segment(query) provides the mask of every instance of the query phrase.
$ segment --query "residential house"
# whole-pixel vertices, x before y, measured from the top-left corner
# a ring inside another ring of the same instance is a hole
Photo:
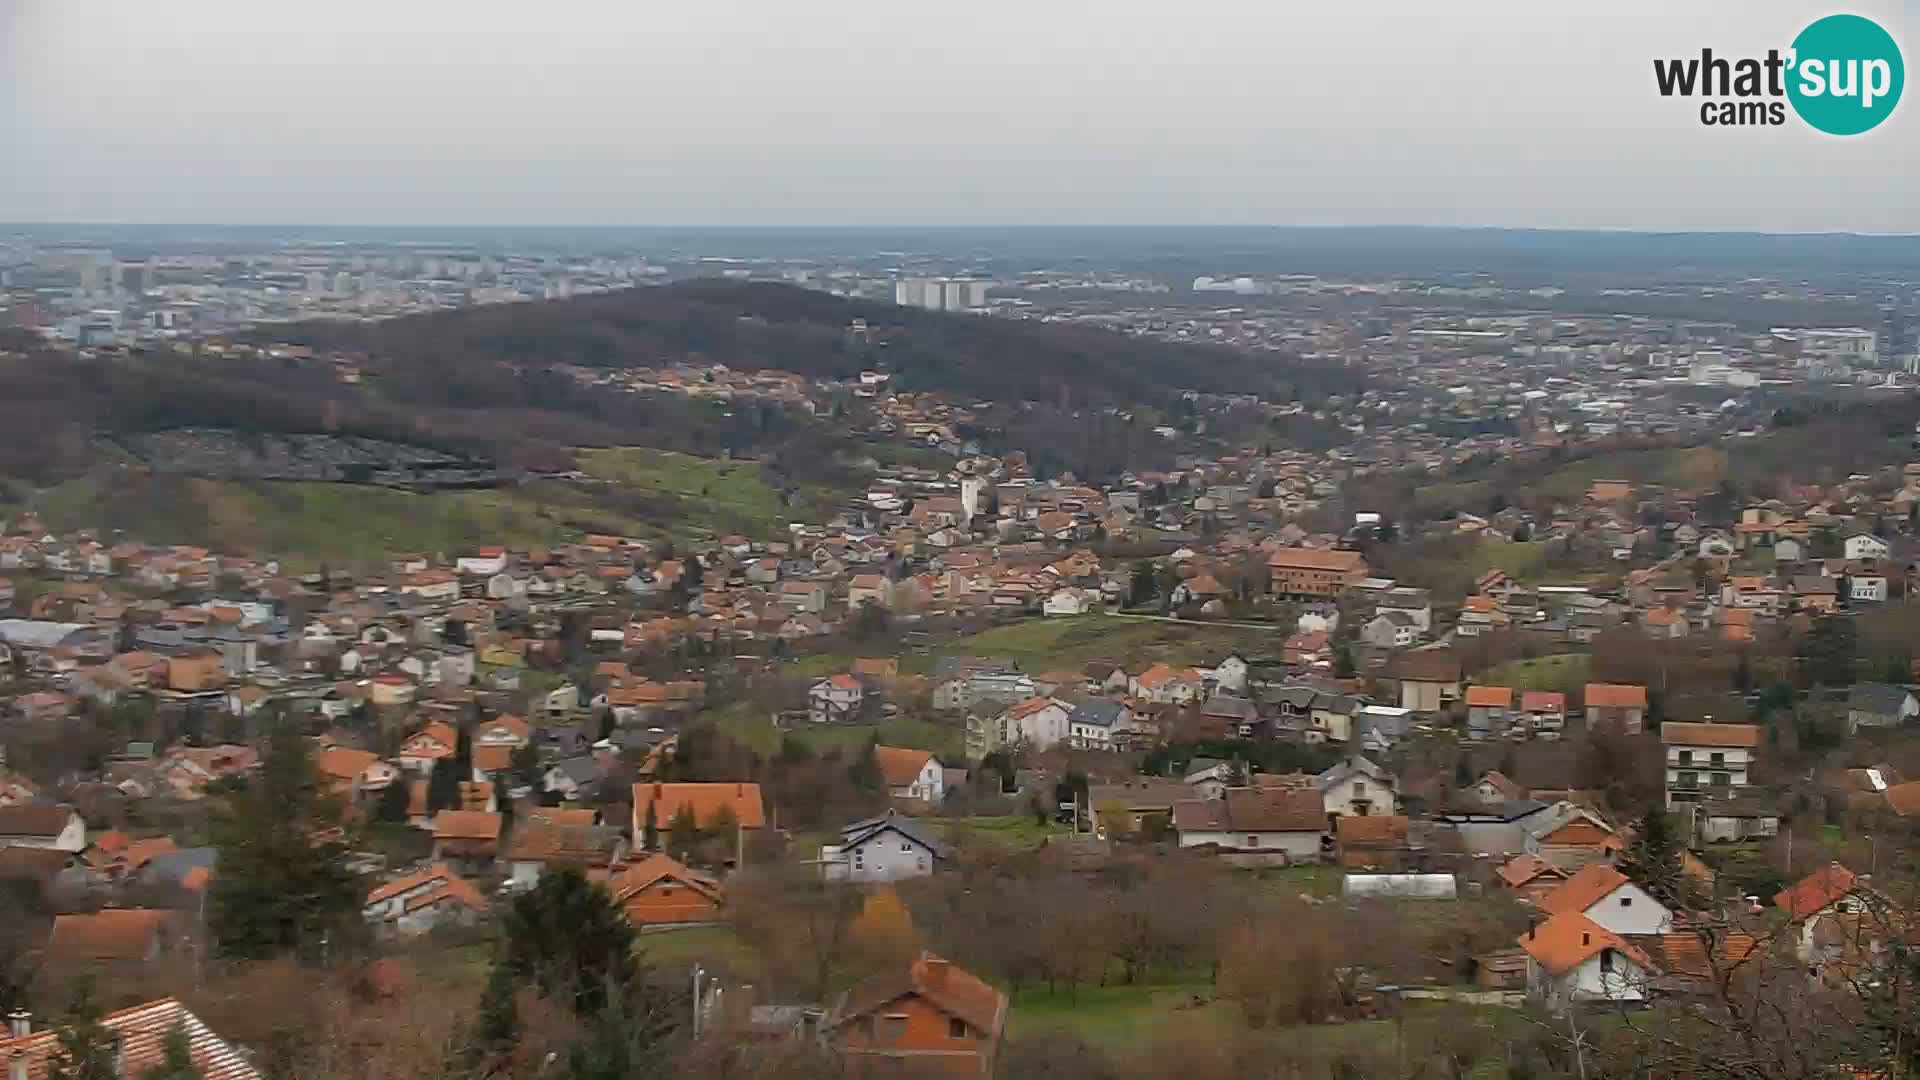
[[[1873,895],[1855,873],[1838,862],[1831,862],[1819,868],[1775,895],[1774,903],[1796,929],[1796,950],[1800,959],[1810,965],[1828,957],[1821,957],[1823,936],[1831,941],[1833,936],[1845,937],[1849,935],[1822,935],[1821,930],[1829,924],[1846,930],[1845,924],[1868,912]]]
[[[1561,887],[1546,895],[1537,905],[1551,916],[1573,913],[1581,914],[1606,930],[1626,937],[1667,933],[1674,928],[1674,913],[1639,885],[1608,863],[1592,863],[1575,872]]]
[[[1303,598],[1336,596],[1357,585],[1368,577],[1368,565],[1359,552],[1298,547],[1281,547],[1268,554],[1269,589],[1275,596]]]
[[[1258,857],[1258,861],[1279,865],[1319,861],[1327,843],[1329,824],[1319,792],[1311,788],[1228,788],[1221,798],[1184,799],[1174,803],[1172,821],[1181,848],[1213,845],[1226,852]]]
[[[1348,871],[1400,873],[1409,869],[1412,855],[1409,840],[1409,820],[1402,815],[1377,815],[1367,816],[1343,815],[1336,820],[1334,838],[1339,865]]]
[[[559,795],[564,801],[575,801],[583,797],[600,777],[599,765],[593,756],[584,754],[560,759],[547,766],[542,774],[541,787],[543,791]]]
[[[1399,706],[1418,714],[1431,715],[1443,711],[1461,696],[1461,665],[1458,655],[1452,650],[1441,646],[1409,651],[1394,657],[1388,666],[1387,677],[1398,682],[1400,690]]]
[[[0,848],[19,847],[51,849],[74,853],[82,851],[86,846],[84,821],[72,807],[62,804],[26,803],[0,807]]]
[[[724,893],[720,883],[713,877],[691,869],[663,854],[653,853],[621,869],[610,881],[611,894],[630,924],[643,928],[696,925],[717,922],[723,917]]]
[[[607,873],[624,862],[628,854],[628,843],[619,826],[596,823],[597,811],[589,809],[565,810],[550,809],[538,812],[515,826],[509,836],[501,859],[507,864],[508,881],[514,889],[532,889],[546,873],[566,869],[574,869],[590,876]]]
[[[1511,723],[1514,694],[1512,688],[1503,686],[1475,685],[1466,688],[1464,698],[1467,707],[1468,735],[1483,739],[1497,737],[1504,734]]]
[[[1669,722],[1661,724],[1661,739],[1665,752],[1665,792],[1667,809],[1672,809],[1676,804],[1695,802],[1709,796],[1728,798],[1744,794],[1749,784],[1749,770],[1760,742],[1760,731],[1755,725]]]
[[[939,760],[929,751],[899,747],[877,746],[875,752],[891,797],[899,799],[908,799],[929,804],[938,804],[945,796],[944,770]]]
[[[1360,755],[1351,755],[1313,778],[1313,785],[1322,800],[1322,811],[1329,822],[1341,816],[1393,815],[1399,813],[1398,780],[1393,773]]]
[[[887,1075],[910,1066],[951,1077],[992,1077],[1008,1014],[1008,998],[985,981],[931,953],[922,952],[903,972],[879,974],[857,984],[841,997],[821,1027],[830,1046],[847,1061],[850,1076]]]
[[[1519,713],[1520,722],[1537,737],[1550,740],[1560,738],[1565,726],[1566,706],[1566,694],[1558,691],[1526,691],[1521,694]]]
[[[432,823],[433,845],[432,860],[445,863],[462,873],[478,875],[489,872],[500,852],[500,841],[503,823],[500,813],[465,809],[443,809],[434,815]]]
[[[842,723],[850,721],[859,714],[865,700],[865,686],[860,680],[849,674],[840,673],[826,677],[813,684],[808,693],[808,718],[815,723]]]
[[[1406,614],[1415,626],[1418,635],[1425,635],[1432,630],[1432,613],[1430,596],[1427,590],[1418,588],[1396,587],[1380,595],[1376,602],[1376,611],[1382,613],[1396,611]]]
[[[1204,678],[1196,669],[1172,666],[1164,663],[1155,663],[1130,680],[1130,693],[1139,699],[1158,704],[1186,705],[1198,700],[1205,694]]]
[[[944,854],[940,845],[914,820],[890,810],[887,814],[847,825],[842,829],[840,843],[821,847],[822,874],[829,880],[862,883],[882,882],[931,875]]]
[[[1380,649],[1408,648],[1419,640],[1420,630],[1409,613],[1397,610],[1386,610],[1378,613],[1361,627],[1360,636],[1366,643]]]
[[[1068,739],[1073,748],[1104,751],[1128,748],[1136,733],[1134,713],[1123,701],[1105,698],[1093,698],[1076,705],[1068,715]]]
[[[473,885],[444,863],[436,863],[424,869],[407,874],[372,889],[363,903],[362,915],[379,933],[402,937],[415,936],[442,925],[470,925],[484,917],[488,906],[485,899]]]
[[[1847,698],[1846,713],[1849,734],[1855,733],[1862,727],[1884,728],[1897,726],[1920,713],[1920,701],[1913,692],[1903,686],[1883,683],[1859,683],[1852,687]]]
[[[38,961],[44,974],[63,979],[91,977],[106,983],[139,976],[146,967],[170,953],[189,949],[189,921],[179,912],[149,908],[125,908],[56,915]]]
[[[665,835],[674,819],[683,812],[690,814],[699,830],[712,830],[731,816],[737,834],[734,849],[737,855],[744,851],[748,837],[766,828],[768,823],[760,785],[756,783],[686,782],[682,783],[638,783],[633,786],[631,836],[643,837],[650,815],[658,834]]]
[[[177,1029],[186,1036],[189,1060],[199,1080],[260,1080],[262,1074],[252,1063],[251,1057],[223,1040],[175,999],[166,998],[109,1013],[99,1018],[106,1042],[113,1047],[113,1075],[127,1077],[147,1076],[166,1065],[168,1039]],[[44,1080],[66,1056],[61,1029],[33,1030],[30,1017],[17,1012],[0,1038],[0,1060],[7,1063],[11,1080]]]
[[[1526,789],[1497,770],[1489,770],[1465,791],[1467,795],[1483,804],[1492,805],[1510,801],[1522,800],[1527,797]]]
[[[851,577],[848,586],[848,609],[855,609],[868,604],[884,609],[892,607],[894,598],[893,584],[885,574],[862,574]]]
[[[1523,899],[1537,906],[1544,897],[1556,890],[1571,876],[1569,872],[1536,855],[1523,853],[1514,857],[1497,869],[1496,875],[1505,887]]]
[[[1069,739],[1069,721],[1073,708],[1065,702],[1051,697],[1032,697],[1008,708],[999,718],[1000,745],[1023,743],[1031,750],[1045,751]]]
[[[1847,536],[1843,542],[1843,556],[1851,561],[1884,559],[1890,555],[1891,547],[1888,542],[1869,533],[1857,533]]]
[[[1604,725],[1609,728],[1615,728],[1627,734],[1639,734],[1643,729],[1647,703],[1647,691],[1644,686],[1629,684],[1587,683],[1582,696],[1588,729],[1593,730]]]
[[[1578,1005],[1595,1001],[1615,1004],[1645,1001],[1651,992],[1649,984],[1657,968],[1640,948],[1576,912],[1556,915],[1532,927],[1517,940],[1528,957],[1527,985],[1529,998],[1556,1014]]]

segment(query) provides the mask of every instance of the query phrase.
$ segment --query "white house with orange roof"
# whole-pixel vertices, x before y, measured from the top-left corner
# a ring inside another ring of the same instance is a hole
[[[819,680],[808,690],[809,719],[816,723],[846,722],[858,714],[864,701],[865,685],[851,674],[838,673]]]

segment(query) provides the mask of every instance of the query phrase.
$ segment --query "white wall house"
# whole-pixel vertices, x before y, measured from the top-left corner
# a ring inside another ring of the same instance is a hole
[[[1665,934],[1673,929],[1673,913],[1644,889],[1608,863],[1593,863],[1583,868],[1539,901],[1539,908],[1551,915],[1572,913],[1582,915],[1609,932],[1625,936]]]
[[[1670,809],[1677,803],[1697,802],[1706,797],[1734,798],[1744,794],[1750,781],[1749,773],[1759,742],[1759,729],[1753,725],[1669,722],[1662,724],[1661,737],[1665,753],[1665,779],[1666,805]]]
[[[1527,986],[1529,998],[1553,1012],[1563,1012],[1577,1004],[1592,1002],[1625,1003],[1647,1000],[1653,965],[1637,947],[1580,914],[1562,914],[1532,928],[1518,940],[1527,957]]]
[[[942,854],[937,845],[909,819],[890,812],[885,816],[854,823],[843,828],[841,844],[823,846],[821,854],[822,873],[829,881],[881,882],[931,875]]]
[[[1849,560],[1878,559],[1890,555],[1891,548],[1887,542],[1871,534],[1861,533],[1847,537],[1844,542],[1844,556]]]

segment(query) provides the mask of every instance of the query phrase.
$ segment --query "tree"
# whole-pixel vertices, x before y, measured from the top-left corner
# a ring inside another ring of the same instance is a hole
[[[517,985],[512,968],[496,956],[480,1001],[478,1013],[470,1029],[462,1033],[449,1064],[449,1073],[456,1076],[486,1076],[492,1074],[511,1056],[521,1033],[516,997]]]
[[[870,737],[863,751],[849,767],[849,780],[855,789],[865,795],[876,796],[885,794],[885,777],[877,756],[878,738],[876,734]]]
[[[165,1035],[162,1048],[162,1061],[144,1072],[144,1080],[202,1080],[202,1073],[192,1060],[190,1038],[183,1023],[177,1021]]]
[[[685,861],[690,859],[699,841],[699,827],[690,803],[681,803],[670,820],[667,844],[668,853],[677,860]]]
[[[515,897],[503,919],[504,966],[511,976],[530,982],[540,993],[584,1016],[597,1012],[635,981],[639,974],[634,952],[636,933],[603,885],[589,882],[577,869],[565,868],[544,873],[534,888]]]
[[[1154,598],[1157,587],[1157,578],[1153,564],[1147,560],[1138,560],[1133,565],[1129,591],[1129,606],[1142,606]]]
[[[427,799],[427,810],[430,817],[443,809],[459,809],[461,805],[459,785],[461,777],[451,758],[435,760],[429,771]]]
[[[709,865],[720,866],[728,860],[739,856],[737,849],[740,837],[738,816],[730,805],[723,804],[715,810],[706,826],[701,831],[702,841],[700,846],[708,856]]]
[[[497,770],[488,776],[495,795],[503,833],[511,829],[514,823],[514,803],[509,791],[510,778],[506,770]]]
[[[321,791],[305,738],[284,725],[272,734],[260,771],[216,809],[212,835],[219,852],[220,871],[212,881],[208,922],[217,951],[228,958],[259,959],[288,949],[303,954],[322,954],[329,946],[358,939],[366,927],[359,914],[364,893],[359,877],[347,864],[352,845],[337,803]]]
[[[375,819],[384,823],[406,824],[410,818],[411,800],[411,782],[403,776],[396,778],[381,791],[375,808]]]
[[[1343,645],[1336,651],[1334,673],[1337,678],[1345,679],[1354,677],[1357,673],[1357,668],[1350,645]]]
[[[653,802],[649,802],[646,808],[641,839],[643,851],[655,851],[659,849],[659,835],[656,806]]]
[[[1804,639],[1803,650],[1808,678],[1822,685],[1833,687],[1849,686],[1855,681],[1856,663],[1858,652],[1857,631],[1852,617],[1828,615],[1816,621]]]
[[[681,1018],[686,1012],[685,1003],[649,985],[644,979],[637,977],[622,986],[607,988],[602,1006],[584,1018],[582,1034],[567,1050],[560,1075],[563,1080],[645,1080],[675,1076],[684,1049],[680,1036]]]
[[[1685,909],[1691,890],[1683,861],[1686,851],[1685,844],[1675,828],[1673,820],[1662,807],[1653,807],[1641,818],[1631,843],[1622,854],[1621,865],[1624,872],[1664,904],[1679,910]]]
[[[119,1071],[116,1065],[115,1034],[102,1023],[103,1011],[95,997],[92,978],[81,978],[75,985],[72,996],[61,1020],[53,1029],[60,1052],[48,1063],[47,1080],[118,1080]]]

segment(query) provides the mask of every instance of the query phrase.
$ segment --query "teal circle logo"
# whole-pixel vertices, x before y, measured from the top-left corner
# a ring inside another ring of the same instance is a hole
[[[1807,124],[1829,135],[1857,135],[1873,129],[1890,116],[1899,102],[1904,83],[1904,67],[1898,44],[1877,22],[1851,13],[1826,16],[1807,26],[1793,41],[1788,96],[1794,110]]]

